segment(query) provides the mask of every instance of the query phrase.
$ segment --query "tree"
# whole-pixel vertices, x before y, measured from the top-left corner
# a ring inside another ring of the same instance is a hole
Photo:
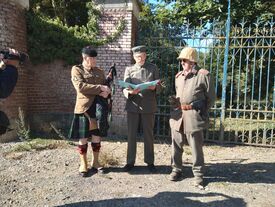
[[[34,13],[38,13],[43,14],[43,15],[53,19],[57,18],[65,24],[69,26],[73,26],[77,25],[80,26],[85,25],[88,21],[88,10],[86,6],[86,3],[90,1],[88,0],[31,0],[30,3],[30,8]]]
[[[79,52],[84,45],[92,45],[97,46],[112,42],[113,41],[120,36],[125,27],[126,23],[126,19],[121,19],[116,26],[116,31],[112,34],[101,37],[99,33],[99,22],[101,11],[97,3],[91,0],[30,0],[30,9],[27,13],[27,17],[28,49],[31,61],[34,63],[44,63],[52,61],[55,59],[60,59],[64,60],[69,64],[74,64],[78,62]]]
[[[163,0],[158,2],[164,2],[166,5],[170,3],[170,7],[164,10],[169,10],[169,16],[163,15],[168,11],[164,12],[163,4],[155,7],[155,12],[156,18],[163,22],[167,20],[178,26],[180,25],[188,19],[192,25],[199,25],[201,20],[205,21],[203,22],[211,21],[214,19],[219,19],[219,21],[225,22],[227,17],[228,0]],[[232,26],[239,22],[244,18],[249,23],[253,23],[258,18],[264,21],[271,18],[275,13],[275,0],[231,0],[231,16]]]
[[[209,69],[213,68],[212,74],[222,80],[222,71],[224,59],[224,50],[225,22],[227,18],[227,14],[228,0],[163,0],[156,4],[144,3],[143,9],[140,16],[140,25],[139,42],[148,45],[150,49],[149,60],[157,64],[165,72],[164,76],[171,85],[174,74],[171,70],[177,70],[179,65],[176,59],[178,51],[187,44],[192,45],[191,40],[199,41],[193,45],[200,48],[205,37],[212,40],[211,45],[202,45],[206,48],[200,56],[204,57],[201,61],[202,66]],[[265,23],[273,17],[275,12],[275,1],[259,0],[231,0],[231,23],[232,27],[231,32],[231,36],[240,36],[243,42],[239,45],[234,45],[241,49],[235,51],[242,50],[243,54],[251,53],[251,49],[246,49],[256,42],[250,40],[250,36],[256,35],[265,36],[257,33],[262,31],[257,29],[261,22]],[[234,94],[239,88],[243,89],[242,96],[250,95],[250,97],[255,98],[257,94],[253,97],[250,91],[246,90],[248,85],[253,83],[257,86],[259,78],[257,75],[260,71],[255,71],[255,77],[251,77],[251,71],[247,72],[251,68],[248,61],[255,61],[255,68],[264,68],[268,64],[268,60],[264,59],[263,63],[259,64],[257,59],[263,59],[259,53],[260,49],[255,51],[255,56],[250,56],[251,60],[247,60],[239,52],[235,52],[229,57],[239,62],[240,68],[240,74],[232,74],[228,70],[228,78],[234,80]],[[262,89],[261,97],[265,95],[265,90],[271,91],[272,85],[271,83],[268,89]],[[262,47],[267,47],[271,43],[263,40]],[[268,71],[263,70],[262,75],[266,78]],[[220,90],[221,86],[218,87],[218,98],[221,94]],[[269,77],[273,77],[274,73],[271,71]],[[217,85],[221,84],[217,78]],[[270,30],[262,30],[266,33]],[[231,38],[231,43],[235,41]],[[269,64],[273,65],[272,60]],[[230,51],[232,53],[235,48]],[[235,27],[239,23],[239,25]]]

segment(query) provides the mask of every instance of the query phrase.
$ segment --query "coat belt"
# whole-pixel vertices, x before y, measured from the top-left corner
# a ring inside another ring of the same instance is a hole
[[[191,104],[184,104],[179,107],[178,108],[178,109],[185,110],[192,110],[193,108]]]

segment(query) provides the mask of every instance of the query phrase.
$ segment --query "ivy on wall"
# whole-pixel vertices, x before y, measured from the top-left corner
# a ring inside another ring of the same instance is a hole
[[[68,64],[74,64],[79,62],[81,48],[87,45],[99,46],[107,44],[117,39],[121,34],[125,28],[126,24],[126,20],[121,18],[116,27],[116,32],[103,38],[99,36],[99,28],[98,24],[101,14],[100,8],[93,2],[87,2],[86,5],[88,17],[88,22],[84,25],[77,25],[69,26],[57,16],[53,18],[41,11],[36,9],[31,9],[26,13],[27,25],[27,32],[28,50],[31,62],[35,64],[51,62],[56,59],[62,59]]]

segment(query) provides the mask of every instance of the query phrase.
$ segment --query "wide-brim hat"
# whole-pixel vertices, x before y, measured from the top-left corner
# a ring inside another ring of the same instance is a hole
[[[192,62],[193,62],[197,63],[198,61],[198,57],[196,49],[190,47],[186,47],[181,50],[180,54],[177,59],[179,59],[177,60],[186,59]]]

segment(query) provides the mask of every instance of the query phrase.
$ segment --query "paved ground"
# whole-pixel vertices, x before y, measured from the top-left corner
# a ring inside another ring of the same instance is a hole
[[[108,164],[106,174],[90,174],[88,178],[83,178],[78,175],[78,156],[74,146],[50,150],[10,153],[6,153],[15,143],[0,144],[0,206],[84,206],[149,206],[163,207],[178,206],[192,206],[241,207],[245,206],[266,207],[275,206],[275,148],[248,147],[244,146],[224,146],[208,145],[204,147],[205,156],[207,167],[206,179],[207,185],[205,190],[196,189],[193,185],[191,166],[191,156],[189,147],[186,145],[184,154],[185,178],[179,182],[172,182],[167,179],[170,172],[170,146],[166,144],[155,144],[156,163],[158,172],[154,174],[150,173],[143,163],[143,144],[139,142],[137,166],[131,173],[122,172],[121,168],[125,163],[126,142],[103,142],[102,157],[103,161]]]

